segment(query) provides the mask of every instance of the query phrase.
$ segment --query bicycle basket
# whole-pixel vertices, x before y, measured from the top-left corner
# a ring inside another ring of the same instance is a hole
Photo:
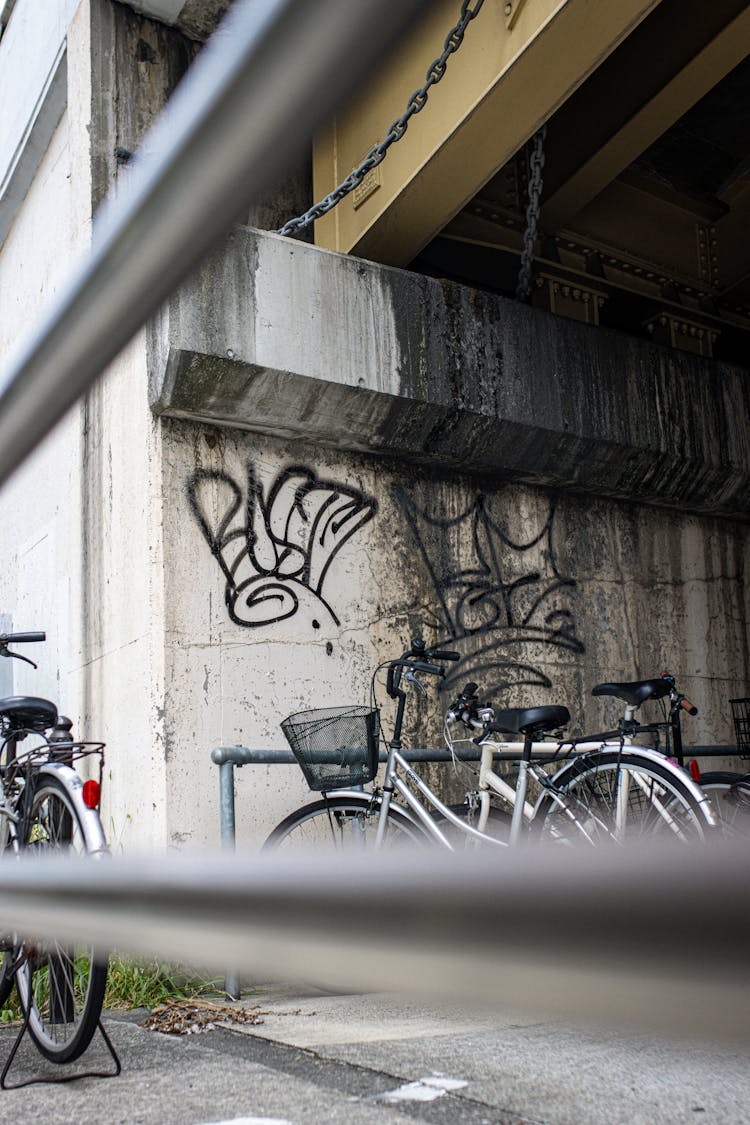
[[[730,700],[735,728],[738,753],[741,758],[750,758],[750,698],[744,698]]]
[[[281,723],[281,727],[311,789],[318,791],[330,790],[368,783],[374,779],[378,766],[379,719],[378,711],[362,706],[348,706],[307,711],[291,715]]]

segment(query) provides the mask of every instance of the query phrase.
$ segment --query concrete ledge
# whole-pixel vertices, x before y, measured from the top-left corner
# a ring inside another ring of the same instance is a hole
[[[750,375],[741,369],[666,349],[615,332],[583,326],[496,296],[341,255],[247,228],[238,228],[195,278],[175,295],[152,326],[150,355],[151,403],[157,413],[413,460],[495,473],[520,481],[743,518],[750,512]]]
[[[4,244],[16,214],[24,200],[51,139],[63,115],[67,102],[67,55],[64,43],[56,55],[39,96],[16,148],[8,160],[0,179],[0,247]]]

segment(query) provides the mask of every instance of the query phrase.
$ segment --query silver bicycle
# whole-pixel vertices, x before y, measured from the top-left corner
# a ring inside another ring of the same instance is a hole
[[[4,863],[24,854],[105,855],[107,848],[99,814],[104,743],[73,741],[70,721],[60,715],[54,702],[33,696],[14,696],[0,699],[0,854]],[[56,1064],[75,1060],[86,1050],[99,1023],[107,978],[107,961],[88,946],[63,944],[26,935],[0,933],[0,1008],[15,986],[30,1036],[42,1055]],[[45,632],[0,634],[0,657],[12,657],[37,667],[28,657],[9,650],[9,645],[44,642]],[[73,767],[85,759],[89,764],[89,777],[85,781]]]
[[[400,657],[387,663],[386,692],[397,704],[393,735],[388,743],[383,783],[365,792],[362,787],[374,781],[378,768],[378,711],[365,707],[319,709],[291,716],[281,725],[311,788],[321,791],[321,798],[293,812],[272,831],[263,848],[378,848],[431,842],[451,850],[471,843],[500,847],[515,843],[527,832],[554,842],[597,844],[664,832],[681,840],[702,839],[716,827],[716,818],[709,801],[691,777],[657,751],[633,745],[620,730],[574,742],[541,740],[567,725],[570,717],[566,707],[554,706],[499,711],[482,707],[471,683],[446,712],[446,730],[458,723],[465,736],[448,741],[458,759],[461,755],[460,742],[476,743],[480,750],[479,781],[462,806],[450,806],[440,799],[404,757],[401,736],[406,700],[405,684],[426,692],[419,675],[444,676],[444,662],[458,659],[458,654],[428,647],[417,639]],[[630,710],[663,688],[655,681],[642,681],[637,685],[613,685],[617,690],[631,692]],[[498,757],[516,760],[519,769],[512,784],[494,768]],[[533,805],[527,798],[530,779],[538,784],[540,792]],[[503,808],[494,806],[492,796],[502,799]]]

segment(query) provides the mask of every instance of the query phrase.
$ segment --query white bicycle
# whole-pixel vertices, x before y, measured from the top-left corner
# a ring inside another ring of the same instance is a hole
[[[479,782],[460,807],[446,805],[404,757],[401,736],[408,684],[425,693],[419,675],[444,676],[444,662],[459,659],[458,654],[429,648],[417,639],[400,657],[387,663],[387,693],[397,704],[393,735],[388,743],[383,783],[366,792],[358,788],[374,781],[378,770],[378,711],[367,707],[316,709],[291,716],[281,725],[311,788],[321,792],[321,798],[291,813],[272,831],[263,848],[361,848],[432,842],[452,850],[469,843],[503,847],[517,843],[527,831],[548,840],[594,844],[665,832],[681,840],[702,839],[717,827],[711,804],[690,776],[657,751],[634,746],[620,730],[575,741],[540,741],[570,722],[567,707],[553,706],[498,711],[481,707],[474,684],[467,686],[445,715],[449,744],[457,759],[469,743],[472,757],[480,747]],[[604,686],[625,700],[630,723],[638,704],[669,690],[665,681],[656,680]],[[500,758],[518,761],[518,772],[512,784],[493,767]],[[541,787],[533,804],[527,798],[531,779]],[[462,737],[450,736],[457,724]]]

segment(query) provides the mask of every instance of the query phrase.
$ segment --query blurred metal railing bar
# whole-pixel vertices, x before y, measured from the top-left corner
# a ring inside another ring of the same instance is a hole
[[[69,862],[42,857],[0,864],[0,932],[17,931],[69,941],[75,939],[217,969],[230,962],[266,979],[309,979],[346,989],[397,989],[449,1000],[478,1001],[691,1032],[743,1036],[750,1032],[750,962],[750,902],[745,841],[695,848],[672,847],[653,840],[621,849],[519,848],[511,853],[450,855],[430,850],[354,857],[333,854],[172,856]]]
[[[212,761],[219,766],[219,789],[220,835],[222,847],[225,851],[234,851],[236,844],[236,810],[234,769],[247,765],[296,765],[296,760],[291,750],[253,749],[237,745],[233,747],[218,747],[211,752]],[[436,763],[447,763],[453,760],[451,752],[446,749],[415,748],[401,751],[404,757],[411,762]],[[736,746],[693,747],[685,748],[686,755],[695,756],[699,750],[703,756],[723,756],[736,753]],[[240,976],[234,968],[225,968],[225,990],[232,999],[239,999],[241,995]],[[456,749],[455,756],[459,761],[473,762],[479,760],[480,752],[478,747]],[[534,753],[533,758],[543,760],[553,760],[553,756]],[[388,752],[381,747],[379,754],[380,762],[386,762]],[[508,758],[521,757],[520,753]]]
[[[303,147],[344,98],[360,84],[394,38],[405,28],[426,0],[366,0],[239,0],[189,71],[139,150],[146,157],[137,157],[96,218],[92,253],[0,379],[0,480],[4,481],[219,239],[247,205],[302,156]]]

